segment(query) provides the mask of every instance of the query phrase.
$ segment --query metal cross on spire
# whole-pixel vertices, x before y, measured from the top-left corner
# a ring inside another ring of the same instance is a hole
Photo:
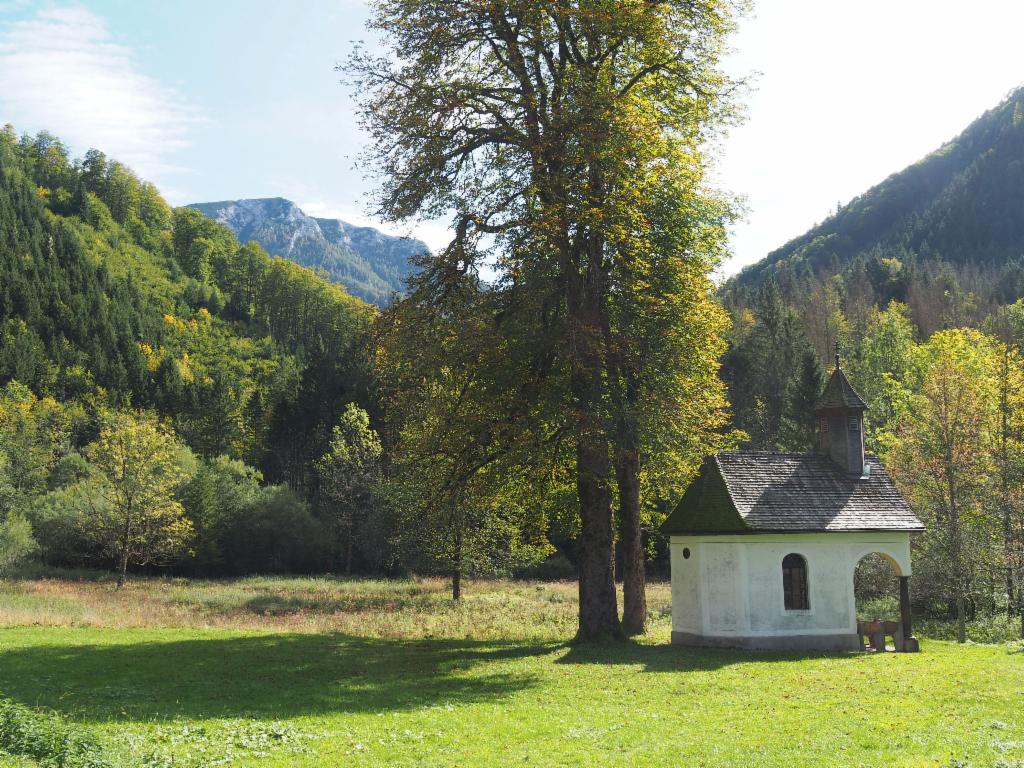
[[[840,342],[836,339],[835,346],[835,365],[836,369],[840,369]]]

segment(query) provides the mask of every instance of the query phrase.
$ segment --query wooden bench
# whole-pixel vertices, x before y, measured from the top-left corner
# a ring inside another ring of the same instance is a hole
[[[883,652],[887,651],[886,638],[893,637],[894,651],[901,652],[905,651],[900,622],[884,620],[875,619],[871,621],[857,621],[857,631],[862,644],[862,648],[866,647],[876,652]]]

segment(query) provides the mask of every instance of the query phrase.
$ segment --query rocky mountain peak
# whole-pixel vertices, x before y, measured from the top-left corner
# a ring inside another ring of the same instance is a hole
[[[342,284],[350,293],[382,307],[403,290],[405,280],[412,270],[411,257],[428,250],[420,240],[391,236],[371,227],[358,227],[338,219],[318,218],[307,215],[293,202],[284,198],[270,198],[244,199],[190,204],[195,208],[231,229],[240,242],[256,241],[271,255],[289,259],[303,266],[321,268],[332,281]]]

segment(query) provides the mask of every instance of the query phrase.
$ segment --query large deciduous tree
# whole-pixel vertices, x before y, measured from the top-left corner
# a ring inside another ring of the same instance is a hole
[[[384,181],[378,211],[389,220],[453,213],[455,238],[436,258],[454,274],[474,272],[490,257],[499,276],[493,289],[538,297],[540,307],[554,307],[541,326],[543,350],[553,349],[565,388],[543,393],[548,402],[561,397],[558,419],[570,437],[580,521],[579,552],[580,638],[620,634],[613,573],[613,501],[616,466],[632,510],[640,434],[631,416],[655,405],[638,399],[631,406],[631,379],[643,380],[653,368],[626,359],[627,340],[659,325],[625,310],[654,289],[643,278],[666,232],[673,241],[668,258],[695,264],[698,273],[710,267],[708,237],[720,237],[723,207],[705,204],[703,146],[727,114],[729,83],[716,67],[736,8],[727,0],[664,2],[609,0],[558,2],[535,0],[377,0],[371,26],[383,35],[390,50],[385,58],[358,53],[348,66],[363,90],[366,122],[373,138],[370,157]],[[505,324],[539,306],[508,304],[499,319]],[[708,289],[692,281],[681,287],[680,299]],[[624,530],[635,553],[632,518]],[[673,356],[671,366],[686,364],[687,357]]]
[[[632,190],[640,222],[611,245],[613,264],[605,345],[611,408],[611,438],[618,503],[620,570],[623,583],[623,631],[628,635],[643,633],[646,623],[644,526],[654,521],[657,507],[678,496],[704,456],[734,441],[723,429],[728,420],[724,385],[718,377],[718,360],[726,348],[721,335],[727,330],[727,317],[713,295],[713,286],[707,276],[725,244],[723,226],[730,213],[727,204],[693,188],[700,156],[678,157],[672,164],[658,164],[656,156],[672,152],[670,147],[652,145],[650,161],[657,169],[635,180]]]

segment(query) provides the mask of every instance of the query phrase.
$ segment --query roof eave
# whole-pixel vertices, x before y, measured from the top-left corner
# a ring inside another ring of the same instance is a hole
[[[837,529],[819,528],[756,529],[750,527],[738,530],[728,530],[714,531],[702,530],[674,531],[666,535],[673,536],[720,536],[772,534],[778,535],[791,534],[824,533],[838,534],[847,533],[923,533],[927,529],[923,526],[918,528],[841,528]]]

